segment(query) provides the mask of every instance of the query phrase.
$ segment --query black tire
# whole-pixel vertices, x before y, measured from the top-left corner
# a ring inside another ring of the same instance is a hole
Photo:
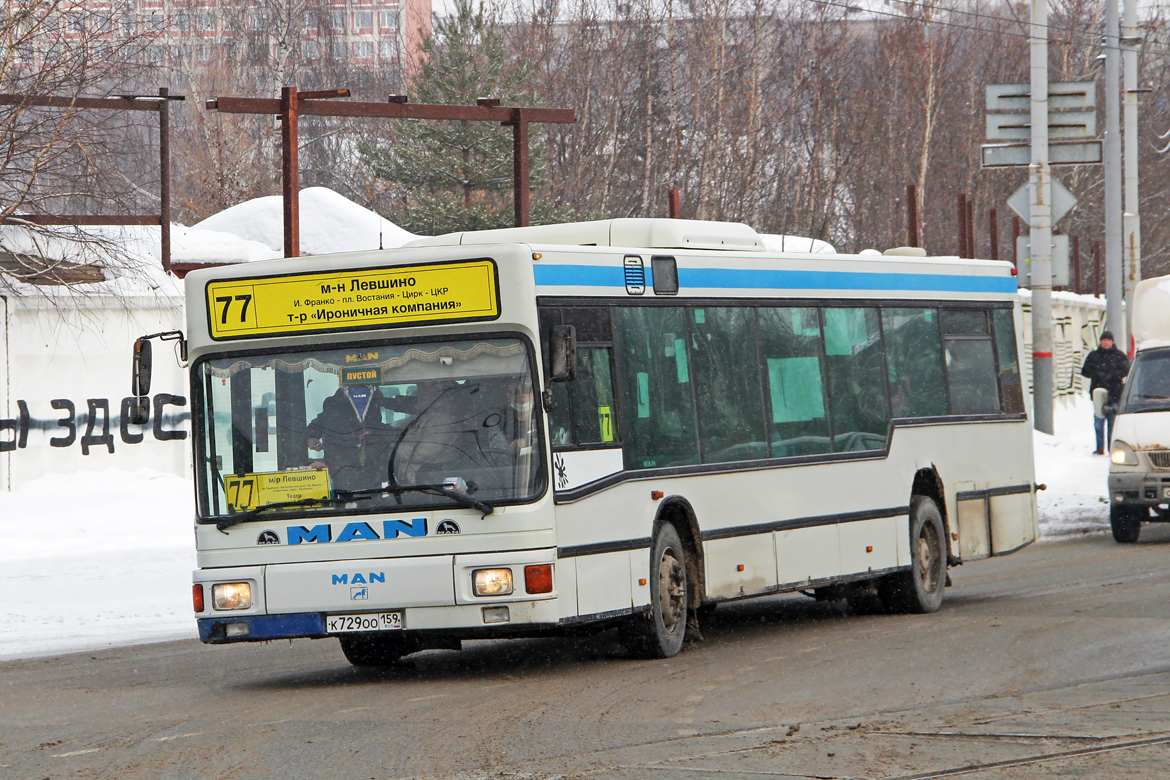
[[[339,637],[341,648],[346,658],[352,665],[362,667],[381,667],[394,665],[404,656],[417,649],[412,642],[400,635],[369,634],[357,636]]]
[[[650,588],[650,609],[623,622],[620,628],[622,642],[632,657],[661,659],[675,656],[682,648],[688,620],[688,587],[686,551],[674,526],[665,523],[657,532],[651,547],[649,580]]]
[[[1113,537],[1117,543],[1126,544],[1136,543],[1139,539],[1143,515],[1148,516],[1148,512],[1139,507],[1111,505],[1110,510],[1110,524]]]
[[[910,548],[912,561],[909,569],[888,576],[879,581],[879,592],[886,609],[891,612],[924,614],[937,611],[942,605],[946,584],[947,549],[945,529],[939,508],[932,498],[917,496],[911,500],[910,529]]]

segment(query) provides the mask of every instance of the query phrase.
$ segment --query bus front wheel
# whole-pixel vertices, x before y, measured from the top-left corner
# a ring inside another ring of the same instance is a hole
[[[688,619],[688,589],[686,553],[676,529],[671,524],[665,524],[659,530],[651,546],[650,567],[650,605],[646,612],[631,617],[621,625],[621,638],[630,655],[641,658],[669,658],[681,651]]]
[[[879,582],[879,591],[883,603],[890,612],[918,613],[932,613],[939,609],[943,600],[946,583],[946,537],[940,510],[932,498],[916,496],[911,501],[910,532],[911,565],[909,569],[890,575]]]
[[[1141,529],[1141,521],[1144,515],[1148,516],[1148,511],[1141,508],[1114,504],[1110,508],[1110,524],[1113,537],[1117,543],[1128,544],[1136,543],[1140,537]]]

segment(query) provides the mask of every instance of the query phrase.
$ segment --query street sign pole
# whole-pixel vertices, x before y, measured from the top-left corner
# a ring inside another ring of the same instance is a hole
[[[1117,0],[1105,0],[1105,26],[1104,35],[1105,57],[1106,129],[1104,140],[1105,216],[1106,325],[1113,333],[1119,346],[1127,346],[1122,303],[1123,290],[1122,247],[1122,171],[1120,125],[1120,44]]]
[[[1127,333],[1132,333],[1133,291],[1142,278],[1138,178],[1138,98],[1137,47],[1140,40],[1137,24],[1136,0],[1123,0],[1123,34],[1124,96],[1124,194],[1125,214],[1123,219],[1124,255],[1128,282],[1125,293],[1126,307]],[[1127,351],[1130,343],[1128,339],[1121,347]]]
[[[1033,420],[1036,429],[1049,434],[1053,434],[1053,330],[1051,292],[1051,227],[1052,207],[1050,170],[1048,158],[1048,51],[1047,0],[1032,0],[1032,9],[1029,41],[1031,86],[1030,100],[1031,130],[1031,164],[1029,168],[1031,261],[1032,280]]]

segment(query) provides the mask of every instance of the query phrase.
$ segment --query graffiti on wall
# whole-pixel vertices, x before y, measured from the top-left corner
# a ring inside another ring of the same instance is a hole
[[[12,452],[28,447],[30,430],[52,433],[48,440],[49,447],[68,448],[78,444],[83,455],[90,455],[91,451],[115,452],[115,434],[125,446],[139,444],[145,439],[148,429],[156,441],[173,441],[187,439],[187,431],[181,428],[190,418],[190,411],[180,410],[188,404],[185,396],[159,392],[153,396],[150,417],[144,425],[138,426],[130,422],[134,397],[123,397],[116,414],[112,414],[110,398],[89,398],[84,401],[84,411],[79,413],[80,404],[65,398],[51,399],[47,405],[56,412],[47,417],[33,416],[26,400],[17,400],[17,417],[9,419],[0,419],[0,453]]]

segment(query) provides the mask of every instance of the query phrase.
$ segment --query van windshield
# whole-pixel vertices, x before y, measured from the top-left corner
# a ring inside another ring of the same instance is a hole
[[[534,381],[526,344],[516,337],[402,344],[361,343],[340,348],[308,349],[207,359],[196,366],[202,396],[197,419],[202,451],[200,515],[211,520],[270,506],[272,510],[297,514],[372,512],[456,504],[451,497],[423,491],[393,491],[400,486],[441,485],[490,505],[532,500],[542,492],[544,482]]]
[[[1138,353],[1127,381],[1118,413],[1135,413],[1153,411],[1170,411],[1170,349],[1158,349]]]

